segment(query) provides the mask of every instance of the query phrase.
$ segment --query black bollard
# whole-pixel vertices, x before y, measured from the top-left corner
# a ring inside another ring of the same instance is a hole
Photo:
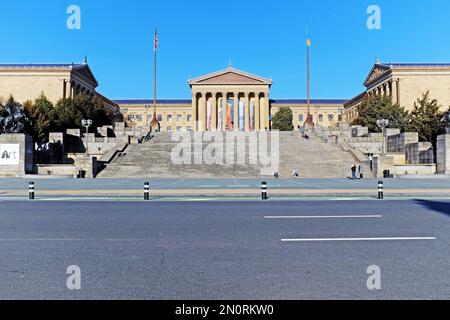
[[[378,184],[378,198],[379,200],[383,200],[384,198],[384,192],[383,187],[384,189],[383,182],[384,181],[379,181]]]
[[[33,182],[29,182],[29,198],[30,200],[34,200],[35,198],[35,183]]]
[[[262,200],[267,200],[268,198],[267,182],[262,182]]]
[[[150,200],[150,184],[149,182],[145,182],[144,187],[144,200]]]

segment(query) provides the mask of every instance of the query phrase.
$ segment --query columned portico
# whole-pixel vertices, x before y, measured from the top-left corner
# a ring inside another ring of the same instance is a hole
[[[192,129],[200,131],[244,131],[263,130],[270,128],[269,113],[270,115],[269,102],[269,89],[273,81],[242,72],[233,68],[229,68],[222,71],[189,81],[192,91]]]

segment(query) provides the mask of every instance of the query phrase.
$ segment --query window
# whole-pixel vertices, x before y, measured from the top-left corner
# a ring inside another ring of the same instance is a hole
[[[323,120],[323,116],[321,113],[319,116],[319,122],[322,122]]]
[[[331,121],[335,120],[334,119],[334,115],[333,114],[329,114],[328,116],[328,120]]]
[[[153,120],[151,119],[153,118],[151,114],[149,114],[148,116],[147,114],[147,119],[149,120]]]
[[[183,117],[181,116],[183,115],[177,115],[177,122],[182,122]]]
[[[187,121],[191,121],[191,115],[189,114],[187,114]]]
[[[304,121],[304,117],[303,114],[299,114],[301,115],[298,115],[298,118],[299,122],[303,122]]]
[[[187,126],[187,131],[192,131],[192,127],[191,126]]]
[[[157,118],[160,123],[162,120],[162,116],[160,115],[158,115]]]
[[[177,126],[177,130],[178,132],[182,131],[182,127],[181,126]]]
[[[141,122],[143,119],[143,115],[142,114],[138,114],[137,116],[136,114],[136,121],[137,121]]]
[[[172,122],[172,115],[167,115],[167,120],[168,122]]]
[[[168,132],[171,132],[172,131],[172,127],[170,126],[168,126],[167,129]]]
[[[129,116],[128,114],[128,121],[130,121],[134,120],[134,116],[135,118],[134,114],[130,114]]]

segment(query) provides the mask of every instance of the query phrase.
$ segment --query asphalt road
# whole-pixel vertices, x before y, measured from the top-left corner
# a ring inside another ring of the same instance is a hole
[[[450,299],[450,202],[418,200],[401,201],[249,202],[20,202],[0,201],[0,299],[400,299]],[[71,264],[81,267],[81,290],[69,291],[66,286],[66,270]],[[369,290],[366,285],[368,277],[367,268],[375,264],[381,268],[381,290]]]

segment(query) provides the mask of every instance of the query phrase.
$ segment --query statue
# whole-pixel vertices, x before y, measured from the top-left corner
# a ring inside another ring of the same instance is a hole
[[[450,112],[448,112],[445,118],[446,126],[446,133],[449,134],[450,134]]]
[[[25,125],[28,120],[20,104],[16,102],[11,98],[10,98],[4,107],[0,108],[0,128],[2,128],[4,132],[9,133],[23,133],[25,129]]]

